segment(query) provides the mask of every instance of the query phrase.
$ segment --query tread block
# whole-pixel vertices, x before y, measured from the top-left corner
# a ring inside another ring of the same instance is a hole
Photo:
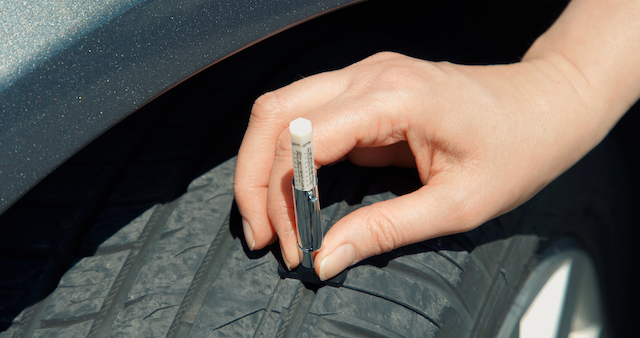
[[[486,291],[490,284],[491,275],[489,273],[482,264],[477,264],[477,257],[473,253],[471,254],[451,240],[447,237],[445,237],[422,243],[435,243],[435,247],[430,245],[428,247],[449,260],[464,271],[466,275],[474,281],[473,286],[474,289],[480,292]]]
[[[48,298],[42,320],[46,322],[63,322],[87,317],[97,314],[104,300],[130,251],[125,251],[112,254],[85,258],[77,262],[62,278],[56,289]]]
[[[227,161],[199,179],[203,184],[183,195],[164,227],[160,238],[153,246],[131,289],[127,295],[124,307],[120,312],[111,330],[110,335],[117,336],[145,336],[154,337],[166,335],[184,297],[194,279],[196,272],[202,263],[206,253],[218,233],[227,220],[233,197],[231,193],[232,181],[228,173],[233,171],[235,161]],[[226,176],[225,180],[218,179]]]
[[[389,306],[389,301],[380,297],[373,297],[349,288],[340,288],[324,287],[319,289],[310,309],[309,313],[301,330],[300,336],[313,337],[339,336],[348,337],[360,337],[364,336],[381,337],[430,337],[440,332],[437,326],[414,311],[401,306]]]
[[[0,329],[6,329],[11,323],[16,315],[20,313],[27,305],[29,300],[29,292],[25,291],[4,290],[0,290],[0,298],[2,301],[0,304]],[[1,332],[0,337],[4,338]]]
[[[193,337],[212,336],[219,336],[226,332],[240,331],[238,325],[242,326],[247,325],[247,321],[240,320],[258,313],[260,317],[268,312],[269,316],[267,327],[273,329],[279,326],[272,323],[273,319],[278,320],[284,308],[289,306],[299,282],[291,281],[282,284],[280,288],[276,288],[280,279],[276,274],[277,262],[271,253],[257,259],[249,259],[238,239],[236,241],[229,254],[225,259],[224,265],[206,298],[189,336]],[[260,323],[253,317],[249,322],[256,327],[249,331],[251,337]],[[267,312],[270,302],[276,302],[271,305],[272,310]],[[224,331],[216,332],[224,327]],[[275,331],[271,332],[275,335]]]
[[[469,309],[472,314],[479,310],[482,302],[478,298],[478,294],[485,294],[489,288],[491,283],[491,277],[480,268],[474,261],[471,254],[465,251],[441,250],[434,253],[449,261],[457,270],[461,271],[460,278],[460,283],[456,284],[456,288],[465,301]],[[444,268],[444,264],[436,264],[433,269]]]
[[[12,328],[8,329],[10,330],[0,332],[0,338],[14,338],[14,333],[18,332]]]
[[[451,337],[462,337],[467,335],[473,324],[468,322],[464,313],[452,303],[447,294],[439,292],[434,288],[389,270],[365,265],[360,265],[350,271],[345,282],[344,287],[370,295],[362,298],[377,297],[388,301],[422,316],[424,321],[430,322],[436,326],[443,318],[447,308],[453,308],[457,315],[449,316],[450,324],[446,329],[445,335]]]
[[[457,244],[463,244],[465,249],[472,254],[474,261],[483,269],[487,271],[490,276],[493,276],[497,271],[500,260],[502,256],[501,254],[504,250],[499,251],[493,247],[481,230],[480,227],[470,231],[452,236],[450,236],[451,239],[458,242]]]
[[[178,294],[168,292],[164,294],[148,294],[126,302],[123,309],[119,312],[107,336],[112,337],[165,337],[166,334],[178,310],[182,297]]]
[[[192,181],[186,190],[189,192],[208,186],[215,186],[221,193],[225,192],[232,193],[233,181],[237,157],[233,157],[219,165],[215,168],[203,174]]]
[[[296,280],[285,279],[283,280],[279,280],[277,284],[268,306],[265,311],[265,315],[261,320],[261,326],[259,326],[254,335],[261,335],[265,337],[275,337],[282,325],[285,313],[292,308],[292,303],[295,293],[302,287],[300,282]]]
[[[481,307],[481,301],[476,292],[466,293],[461,292],[461,285],[468,285],[473,283],[463,272],[444,258],[432,252],[424,252],[396,258],[393,262],[390,262],[390,270],[399,272],[409,278],[413,277],[421,283],[430,288],[449,295],[450,302],[455,302],[464,317],[468,317],[465,321],[472,321],[471,317],[473,317]]]
[[[226,325],[222,327],[217,327],[211,328],[207,336],[208,337],[245,337],[247,338],[254,337],[253,333],[259,325],[263,318],[266,314],[262,311],[257,311],[241,318],[231,323],[233,325]],[[201,336],[191,336],[189,337],[203,337]],[[269,337],[265,335],[264,337]]]
[[[127,249],[133,247],[154,210],[156,205],[150,204],[141,204],[143,205],[120,207],[109,207],[105,208],[101,211],[86,237],[81,246],[81,252],[86,255],[110,253]]]

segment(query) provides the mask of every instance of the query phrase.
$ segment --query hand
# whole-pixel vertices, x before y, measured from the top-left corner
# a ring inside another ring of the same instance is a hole
[[[424,186],[410,194],[359,209],[337,222],[326,235],[321,251],[315,257],[316,271],[323,281],[362,259],[413,243],[449,234],[467,231],[523,203],[576,162],[602,139],[608,130],[591,107],[589,88],[573,67],[563,58],[534,59],[510,65],[468,66],[424,61],[392,53],[380,53],[341,70],[312,76],[260,97],[255,103],[247,130],[238,155],[234,188],[247,242],[251,249],[260,249],[279,237],[284,259],[290,269],[301,263],[296,241],[291,191],[292,163],[288,123],[298,117],[304,117],[312,121],[314,129],[314,153],[317,168],[346,158],[359,166],[415,166]]]

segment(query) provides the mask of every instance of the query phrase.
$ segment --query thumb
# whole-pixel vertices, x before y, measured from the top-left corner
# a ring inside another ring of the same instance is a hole
[[[464,211],[467,192],[459,187],[443,185],[427,185],[412,193],[389,200],[380,202],[358,209],[337,222],[329,231],[325,237],[322,248],[315,257],[316,271],[321,280],[326,280],[362,260],[400,247],[429,239],[472,229],[475,225]]]

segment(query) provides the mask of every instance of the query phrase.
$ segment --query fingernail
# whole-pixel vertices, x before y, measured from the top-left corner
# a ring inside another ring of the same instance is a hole
[[[254,251],[253,250],[255,246],[255,242],[253,234],[250,226],[248,222],[243,218],[242,221],[243,230],[246,242],[250,250]]]
[[[286,258],[286,256],[285,256],[283,251],[281,250],[282,257],[288,271],[291,271],[291,265]]]
[[[348,267],[354,265],[357,261],[356,252],[352,244],[343,244],[322,260],[320,267],[320,279],[324,281],[335,276]]]

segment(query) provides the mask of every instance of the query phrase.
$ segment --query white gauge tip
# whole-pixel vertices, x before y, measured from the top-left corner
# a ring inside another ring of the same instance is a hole
[[[290,122],[289,129],[293,139],[294,135],[296,137],[303,137],[312,132],[312,126],[311,121],[308,120],[304,118],[298,118]]]
[[[313,155],[312,140],[312,126],[309,120],[302,118],[298,118],[290,123],[289,128],[291,136],[294,177],[294,185],[296,189],[301,190],[309,191],[314,188],[316,183],[315,166]]]

